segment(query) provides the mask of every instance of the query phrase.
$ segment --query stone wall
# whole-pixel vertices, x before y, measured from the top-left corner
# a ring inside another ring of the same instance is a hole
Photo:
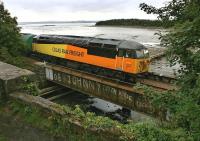
[[[33,72],[23,69],[16,67],[12,65],[1,62],[0,63],[0,100],[4,99],[6,98],[8,94],[20,89],[22,84],[27,82],[23,79],[25,79],[25,77],[29,78],[34,79],[35,74]]]

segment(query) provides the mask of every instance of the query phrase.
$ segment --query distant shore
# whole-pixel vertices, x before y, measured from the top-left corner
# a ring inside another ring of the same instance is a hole
[[[128,26],[122,25],[95,25],[93,26],[89,26],[92,27],[112,27],[125,28],[138,28],[151,29],[166,29],[163,27],[149,26],[142,26],[136,25],[138,26],[134,25],[130,26],[132,25]]]
[[[138,27],[142,28],[140,27],[151,28],[167,28],[173,26],[173,22],[163,22],[159,20],[152,20],[136,19],[111,19],[113,20],[109,20],[96,22],[95,26],[104,26],[125,27],[133,27],[138,28]]]

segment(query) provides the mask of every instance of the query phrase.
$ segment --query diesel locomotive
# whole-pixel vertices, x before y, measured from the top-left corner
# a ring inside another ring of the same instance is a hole
[[[114,74],[116,72],[120,72],[121,74],[125,74],[134,75],[143,73],[148,72],[150,60],[149,57],[148,49],[141,44],[133,41],[123,40],[109,39],[90,37],[77,36],[63,35],[45,35],[31,36],[32,40],[29,38],[24,37],[29,35],[23,34],[24,38],[28,42],[32,49],[32,52],[37,55],[48,61],[56,60],[56,62],[62,62],[62,64],[69,64],[78,68],[89,69],[97,71],[109,71]]]

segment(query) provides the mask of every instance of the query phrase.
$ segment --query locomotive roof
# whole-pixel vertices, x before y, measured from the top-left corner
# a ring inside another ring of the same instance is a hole
[[[72,41],[69,43],[76,44],[78,42],[80,45],[81,43],[85,45],[86,44],[93,43],[102,44],[106,44],[116,46],[116,48],[123,49],[137,49],[135,50],[144,49],[145,47],[145,46],[137,42],[133,41],[125,40],[109,39],[100,38],[92,37],[79,36],[65,35],[40,35],[36,38],[39,39],[40,41],[40,39],[52,42],[61,43],[66,43],[70,40]]]

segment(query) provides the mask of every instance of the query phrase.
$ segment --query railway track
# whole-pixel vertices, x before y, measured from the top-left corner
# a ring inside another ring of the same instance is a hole
[[[176,90],[178,89],[176,85],[175,87],[175,82],[178,80],[174,77],[171,77],[163,76],[156,74],[152,73],[148,73],[145,75],[141,75],[137,77],[137,82],[153,87],[158,88],[165,90]]]

